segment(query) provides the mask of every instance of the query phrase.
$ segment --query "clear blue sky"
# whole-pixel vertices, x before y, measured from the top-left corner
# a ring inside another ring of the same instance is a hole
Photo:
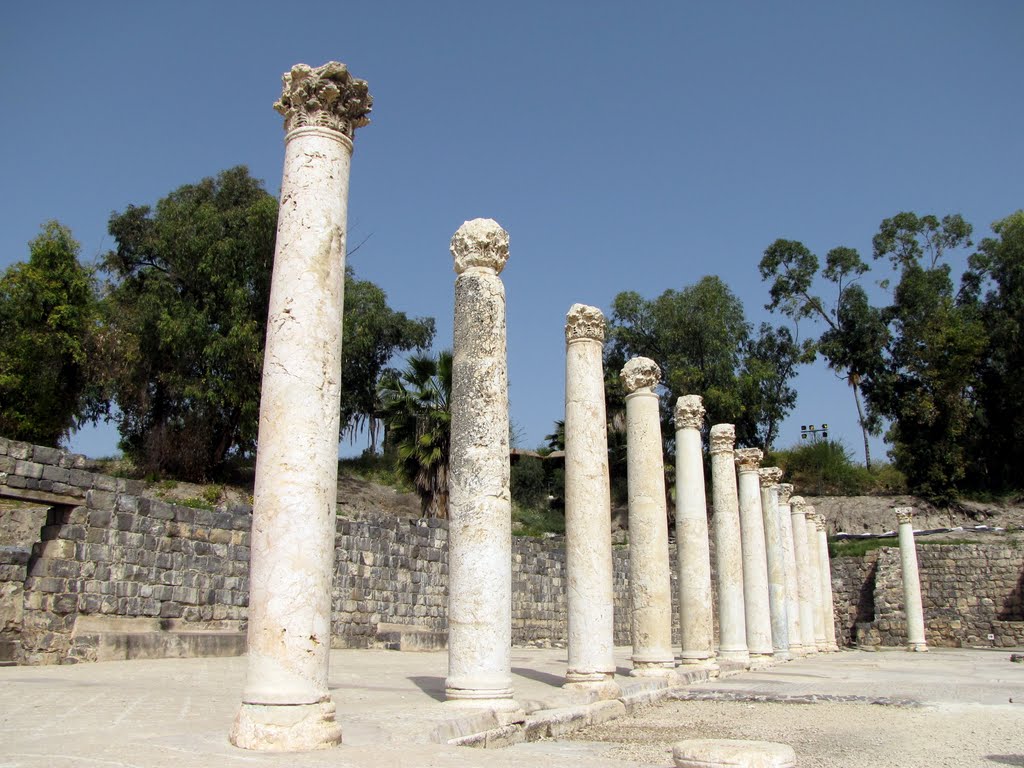
[[[375,102],[372,124],[357,133],[350,197],[350,245],[371,236],[351,260],[359,276],[382,285],[395,309],[438,318],[438,346],[450,346],[454,273],[447,243],[464,219],[492,216],[511,233],[511,257],[506,270],[512,415],[528,448],[539,443],[564,410],[564,313],[576,301],[608,308],[615,293],[630,288],[650,297],[718,273],[742,300],[752,323],[768,319],[757,263],[764,248],[779,236],[801,240],[820,255],[842,243],[867,255],[879,221],[900,211],[963,214],[983,236],[991,222],[1024,206],[1024,101],[1022,97],[1024,6],[1021,2],[589,2],[302,2],[78,2],[14,3],[5,10],[0,36],[0,70],[8,84],[3,115],[0,268],[27,257],[27,243],[50,217],[71,227],[89,260],[113,247],[105,227],[110,214],[130,204],[150,204],[178,186],[244,163],[277,194],[283,158],[282,119],[272,110],[283,72],[299,61],[315,66],[336,58],[369,83]],[[796,443],[800,424],[830,422],[832,434],[859,449],[854,407],[848,387],[819,364],[800,375],[798,409],[784,425],[779,445]],[[92,455],[112,454],[117,437],[109,427],[77,435],[71,447]]]

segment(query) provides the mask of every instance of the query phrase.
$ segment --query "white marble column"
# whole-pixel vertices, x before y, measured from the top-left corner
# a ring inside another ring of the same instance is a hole
[[[813,655],[817,653],[814,629],[814,574],[812,569],[806,521],[806,503],[803,497],[791,495],[790,504],[795,557],[797,568],[797,580],[801,644],[805,655]]]
[[[627,464],[632,648],[632,676],[674,677],[675,663],[671,640],[672,616],[666,497],[659,406],[659,398],[654,389],[660,381],[660,370],[653,359],[638,357],[627,361],[620,374],[626,393]]]
[[[456,276],[452,379],[449,490],[449,525],[448,672],[445,697],[454,705],[517,711],[511,683],[511,520],[505,301],[504,287],[499,276],[508,259],[508,234],[492,219],[477,219],[463,223],[450,242]]]
[[[782,475],[782,469],[775,467],[764,467],[759,470],[761,503],[766,548],[770,618],[774,660],[786,661],[791,659],[786,591],[786,571],[784,555],[782,530],[779,517],[779,485]]]
[[[241,748],[270,751],[295,751],[327,748],[340,742],[341,734],[328,688],[328,666],[331,643],[331,588],[335,545],[344,272],[349,171],[355,129],[367,124],[372,102],[365,81],[353,79],[343,64],[332,62],[315,69],[300,64],[284,75],[283,96],[274,106],[285,118],[285,153],[262,382],[251,543],[247,678],[240,708],[230,732],[230,742]]]
[[[796,555],[791,515],[790,499],[793,489],[792,484],[783,483],[779,484],[779,522],[782,538],[785,569],[787,620],[790,654],[796,657],[805,655],[800,624],[800,606]]]
[[[804,523],[807,534],[810,572],[812,611],[815,647],[820,652],[826,652],[828,647],[825,629],[825,620],[823,608],[822,569],[817,533],[816,514],[813,506],[805,505],[805,518]]]
[[[604,316],[598,308],[575,303],[568,311],[566,329],[565,494],[568,636],[568,666],[564,686],[592,691],[605,699],[619,696],[619,686],[614,682],[615,662],[613,652],[613,569],[611,542],[610,497],[603,367]]]
[[[712,425],[710,433],[710,450],[712,471],[713,527],[715,542],[719,620],[719,641],[718,658],[725,660],[749,663],[750,659],[747,646],[744,601],[744,579],[738,494],[734,454],[735,429],[731,424]]]
[[[765,535],[761,506],[759,465],[764,453],[756,448],[744,448],[735,450],[735,461],[737,466],[739,505],[742,543],[744,600],[747,646],[752,665],[763,665],[771,662],[773,655]]]
[[[913,507],[894,507],[893,511],[897,517],[899,526],[898,530],[904,595],[904,606],[906,617],[908,638],[906,650],[914,652],[928,652],[926,641],[923,610],[917,554],[912,523]]]
[[[836,633],[835,618],[835,611],[833,598],[830,557],[828,547],[825,517],[820,513],[815,516],[820,567],[822,602],[822,611],[825,633],[826,649],[831,652],[835,652],[839,650]]]
[[[678,398],[675,410],[676,448],[676,496],[675,515],[680,623],[681,664],[715,668],[713,613],[708,520],[701,433],[705,412],[701,396],[685,395]]]

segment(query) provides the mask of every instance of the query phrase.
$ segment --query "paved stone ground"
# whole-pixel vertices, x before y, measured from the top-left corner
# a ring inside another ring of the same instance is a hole
[[[411,653],[365,650],[333,651],[330,682],[346,744],[333,750],[295,755],[256,754],[232,748],[225,739],[244,680],[244,658],[112,662],[56,667],[0,667],[0,768],[68,768],[72,766],[118,766],[122,768],[191,768],[195,766],[477,766],[585,766],[601,768],[630,765],[670,765],[663,758],[597,750],[590,744],[547,741],[485,750],[444,746],[430,741],[435,728],[451,730],[453,719],[466,724],[466,714],[442,703],[446,658],[445,652]],[[796,661],[767,670],[689,686],[673,695],[706,699],[827,700],[905,700],[935,706],[972,706],[1000,718],[1024,709],[1024,704],[1009,705],[1009,699],[1024,700],[1024,665],[1009,663],[1009,652],[951,650],[927,654],[846,652]],[[564,649],[514,649],[512,662],[518,699],[530,709],[579,703],[558,687],[566,662]],[[785,708],[806,710],[805,724],[812,728],[817,707],[864,707],[858,704]],[[703,706],[708,703],[682,701],[646,710],[652,715],[669,707]],[[621,675],[628,670],[628,648],[617,649]],[[1008,757],[1024,755],[1024,735],[1019,749]],[[743,704],[763,709],[777,705]]]

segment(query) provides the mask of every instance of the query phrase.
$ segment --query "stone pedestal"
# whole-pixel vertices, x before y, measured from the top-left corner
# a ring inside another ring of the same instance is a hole
[[[782,529],[779,518],[779,485],[782,475],[782,470],[776,467],[766,467],[759,470],[761,485],[760,489],[767,562],[770,621],[774,659],[784,661],[791,659],[789,634],[786,577]]]
[[[817,653],[814,628],[814,595],[813,582],[815,577],[812,571],[806,520],[806,504],[803,497],[793,495],[790,499],[791,519],[796,563],[801,643],[805,654],[812,655]]]
[[[782,537],[785,572],[788,635],[790,652],[794,656],[805,656],[800,623],[800,608],[797,563],[791,515],[790,499],[793,489],[792,484],[782,483],[779,487],[779,524]]]
[[[671,641],[671,593],[665,484],[658,395],[653,391],[660,380],[660,370],[652,359],[637,357],[627,362],[620,374],[626,393],[627,461],[631,608],[632,676],[673,677],[675,664]]]
[[[734,456],[735,429],[731,424],[712,425],[710,436],[710,451],[712,470],[713,523],[716,553],[719,621],[719,644],[718,655],[720,659],[748,663],[750,659],[747,646],[744,601],[744,579],[738,492]]]
[[[565,498],[568,631],[566,687],[589,690],[606,699],[619,696],[619,686],[614,682],[615,662],[613,652],[613,576],[606,418],[603,369],[604,317],[598,308],[575,303],[568,312],[566,325]]]
[[[771,662],[773,655],[765,536],[760,494],[760,478],[758,470],[763,453],[755,447],[735,450],[735,460],[738,472],[738,487],[742,545],[744,597],[747,647],[752,665],[766,664]]]
[[[449,661],[445,695],[451,704],[517,711],[511,684],[511,518],[505,303],[504,288],[499,276],[508,258],[508,234],[492,219],[476,219],[462,224],[450,243],[456,272],[452,378],[449,492],[449,558],[448,641]]]
[[[898,530],[904,595],[904,607],[906,615],[908,640],[907,649],[914,652],[927,652],[918,563],[912,523],[913,507],[894,507],[893,511],[897,517],[899,526]]]
[[[331,588],[335,543],[344,273],[348,185],[354,130],[365,124],[372,104],[365,82],[352,78],[343,64],[332,62],[316,69],[297,64],[284,78],[284,91],[275,108],[285,116],[285,156],[263,371],[251,545],[247,680],[229,740],[240,748],[271,751],[301,751],[333,746],[342,739],[328,688],[328,665],[331,642]]]
[[[813,506],[804,505],[805,518],[804,523],[807,537],[810,569],[810,591],[815,647],[820,652],[826,652],[828,648],[825,626],[825,618],[823,609],[822,566],[817,534],[816,514]]]
[[[833,597],[830,560],[825,519],[822,514],[816,514],[815,519],[820,568],[822,609],[826,645],[826,651],[835,652],[839,650],[836,633],[835,620],[835,611]]]
[[[715,667],[711,568],[701,432],[705,412],[700,395],[686,395],[678,398],[675,410],[676,448],[676,502],[675,511],[681,651],[681,661],[684,665]]]

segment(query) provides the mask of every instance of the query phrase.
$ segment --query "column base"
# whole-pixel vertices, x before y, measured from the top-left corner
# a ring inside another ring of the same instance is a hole
[[[450,707],[463,708],[484,708],[491,709],[497,712],[513,712],[521,710],[520,705],[513,699],[513,688],[497,689],[491,688],[487,689],[459,688],[446,687],[445,693],[446,697],[445,705]]]
[[[674,678],[678,679],[675,670],[675,662],[674,659],[670,661],[640,661],[634,660],[629,675],[634,677],[669,679]]]
[[[789,650],[793,658],[797,658],[805,656],[806,652],[801,643],[796,645],[790,644]]]
[[[683,651],[679,660],[679,665],[691,669],[717,669],[716,655],[705,652],[689,652]]]
[[[760,653],[749,653],[749,668],[753,670],[767,668],[772,666],[774,662],[774,657],[772,654]]]
[[[925,642],[920,643],[912,642],[907,644],[907,650],[910,652],[919,652],[921,653],[928,652],[928,648]]]
[[[773,649],[772,659],[777,662],[786,662],[790,661],[795,657],[788,647],[784,649]]]
[[[840,649],[837,643],[830,642],[827,646],[827,652],[833,653],[838,652]]]
[[[343,730],[335,720],[336,707],[332,700],[328,699],[314,704],[286,705],[242,704],[232,726],[229,736],[230,743],[239,748],[258,751],[279,752],[297,752],[331,748],[341,743]]]
[[[745,649],[724,649],[720,648],[718,652],[718,658],[722,660],[742,663],[743,665],[750,663],[750,653]]]
[[[613,699],[618,698],[621,694],[621,689],[614,679],[614,673],[592,672],[585,673],[569,671],[563,684],[565,689],[590,693],[600,700]]]

